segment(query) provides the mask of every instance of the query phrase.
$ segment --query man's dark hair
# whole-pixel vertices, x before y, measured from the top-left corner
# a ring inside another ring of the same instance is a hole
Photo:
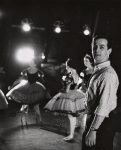
[[[92,44],[98,39],[106,39],[108,42],[108,46],[107,44],[108,48],[108,49],[112,48],[112,42],[111,37],[103,35],[97,35],[93,38],[92,43]]]

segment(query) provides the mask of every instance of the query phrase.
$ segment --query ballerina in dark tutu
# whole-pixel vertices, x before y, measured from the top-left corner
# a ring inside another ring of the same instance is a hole
[[[66,114],[68,116],[70,123],[70,132],[68,136],[62,139],[65,141],[72,140],[74,138],[74,134],[76,123],[76,117],[80,115],[81,113],[85,111],[86,107],[85,93],[82,92],[84,91],[79,90],[79,85],[81,82],[81,80],[77,72],[77,65],[76,61],[72,60],[73,59],[68,59],[66,63],[66,65],[67,75],[64,77],[63,78],[65,85],[66,85],[64,89],[60,90],[60,92],[56,95],[48,102],[44,108],[46,110],[53,111],[51,112],[62,114]]]
[[[46,103],[50,100],[51,96],[50,95],[46,89],[43,82],[44,82],[43,79],[44,75],[43,72],[38,69],[36,65],[36,60],[34,59],[33,58],[30,62],[30,67],[21,72],[21,77],[14,82],[12,87],[11,88],[11,89],[7,94],[6,96],[10,99],[14,100],[22,104],[20,111],[25,113],[26,115],[24,116],[27,116],[29,108],[30,105],[33,105],[34,107],[36,116],[39,123],[42,123],[42,121],[39,106],[40,104],[40,106]],[[27,122],[27,117],[26,118],[26,124]],[[40,82],[41,80],[41,84]]]

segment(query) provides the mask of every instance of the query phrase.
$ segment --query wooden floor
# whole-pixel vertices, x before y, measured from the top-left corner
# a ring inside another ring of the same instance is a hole
[[[28,118],[28,126],[24,125],[22,129],[21,120],[21,113],[15,115],[17,111],[18,112],[20,105],[19,105],[15,103],[14,105],[10,105],[12,106],[2,114],[0,114],[0,138],[1,136],[0,143],[0,150],[81,150],[81,134],[82,130],[80,129],[76,129],[74,141],[73,141],[69,143],[63,141],[63,136],[64,138],[67,134],[69,128],[69,124],[68,119],[66,116],[54,116],[50,113],[46,113],[43,111],[40,112],[42,113],[43,125],[41,126],[37,124],[36,125],[34,110],[32,109],[30,110]],[[114,150],[121,150],[121,133],[117,132],[115,136],[114,143]]]

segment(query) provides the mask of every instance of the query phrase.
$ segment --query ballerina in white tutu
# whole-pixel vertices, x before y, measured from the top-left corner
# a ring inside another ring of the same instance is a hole
[[[50,100],[44,108],[45,110],[49,110],[55,113],[66,114],[67,114],[68,117],[70,122],[70,132],[68,136],[62,139],[65,141],[72,140],[74,138],[74,134],[76,123],[76,117],[80,115],[81,113],[85,111],[86,107],[86,104],[85,93],[82,92],[84,91],[79,90],[79,85],[81,82],[81,80],[77,72],[77,65],[76,61],[72,60],[73,59],[68,59],[66,63],[66,69],[68,74],[65,78],[66,86],[64,91],[64,89],[62,90]]]
[[[43,81],[44,74],[43,73],[43,72],[38,69],[36,65],[36,60],[34,59],[33,58],[30,62],[30,67],[26,69],[21,73],[21,77],[14,82],[12,87],[10,88],[12,89],[8,92],[6,96],[10,99],[14,100],[22,104],[22,106],[20,110],[25,113],[28,114],[29,105],[33,105],[34,107],[36,116],[39,123],[42,123],[41,115],[40,112],[39,105],[43,105],[44,102],[44,105],[46,101],[46,103],[50,100],[51,96],[50,95],[43,84],[39,82],[41,81],[39,80]],[[27,117],[26,120],[27,122]]]

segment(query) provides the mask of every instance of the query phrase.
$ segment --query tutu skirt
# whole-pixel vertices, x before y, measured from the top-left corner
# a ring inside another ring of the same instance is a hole
[[[45,87],[40,83],[38,82],[34,82],[36,83],[30,84],[27,80],[26,83],[22,84],[24,83],[20,83],[17,85],[12,89],[8,92],[6,96],[11,98],[11,99],[23,104],[42,104],[46,102],[47,103],[51,98],[50,94],[46,91]]]
[[[79,116],[81,112],[85,111],[86,107],[86,102],[85,93],[82,92],[77,90],[71,90],[67,93],[59,93],[52,98],[46,105],[44,108],[45,110],[49,110],[55,112],[67,114],[70,114],[74,116]]]
[[[0,109],[7,109],[8,107],[8,103],[4,94],[0,89]]]

